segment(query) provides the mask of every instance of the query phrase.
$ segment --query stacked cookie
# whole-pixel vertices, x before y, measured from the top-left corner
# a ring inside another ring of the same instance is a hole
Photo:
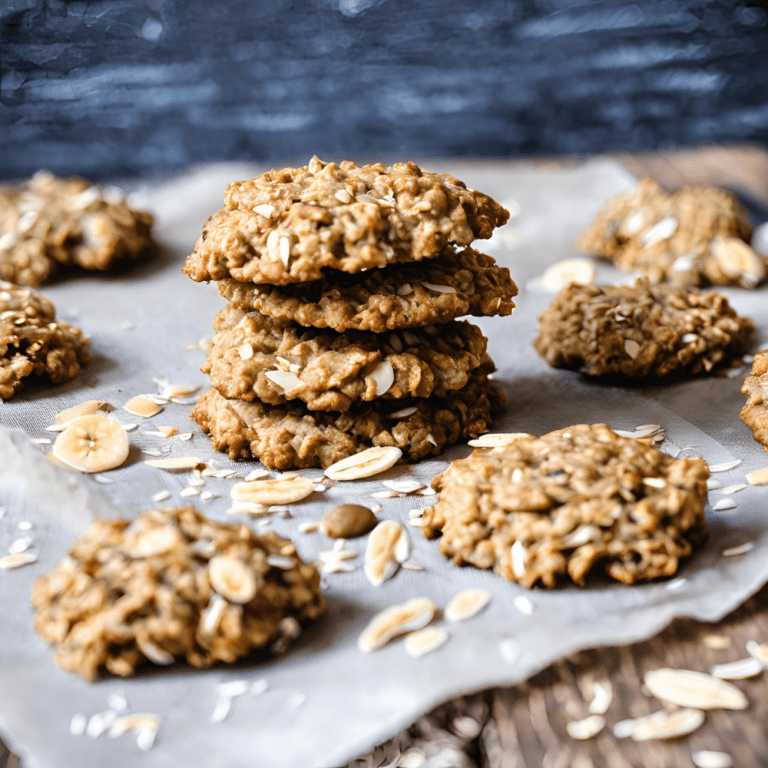
[[[439,453],[442,447],[487,431],[493,414],[502,406],[502,393],[487,378],[495,368],[486,350],[487,340],[475,325],[455,319],[464,315],[509,315],[517,289],[507,269],[467,246],[476,238],[486,238],[508,219],[508,212],[486,195],[473,191],[449,175],[426,173],[413,164],[357,166],[350,162],[324,164],[315,157],[306,167],[270,172],[252,180],[231,184],[225,194],[225,207],[210,218],[184,270],[194,281],[218,280],[220,294],[230,302],[214,319],[215,336],[203,370],[211,376],[212,389],[202,395],[191,416],[212,437],[215,447],[233,457],[256,458],[273,468],[324,467],[371,446],[398,446],[410,461]]]

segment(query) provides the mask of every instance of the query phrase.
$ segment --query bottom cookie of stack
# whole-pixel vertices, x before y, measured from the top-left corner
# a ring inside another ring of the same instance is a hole
[[[429,397],[394,401],[378,401],[342,412],[310,411],[304,405],[294,402],[281,406],[268,406],[258,401],[250,402],[225,398],[212,388],[201,396],[191,415],[200,427],[211,436],[215,449],[229,454],[230,458],[255,458],[272,469],[323,468],[372,446],[395,446],[401,448],[405,459],[413,462],[440,453],[445,446],[476,437],[489,430],[492,418],[504,407],[504,394],[484,373],[474,372],[465,387],[452,393],[450,398]]]

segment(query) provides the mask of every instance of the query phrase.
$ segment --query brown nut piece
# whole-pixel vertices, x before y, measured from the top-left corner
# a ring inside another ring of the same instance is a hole
[[[378,521],[374,513],[367,507],[355,504],[342,504],[335,507],[325,514],[320,524],[321,531],[326,535],[332,538],[353,538],[367,534],[375,527]]]

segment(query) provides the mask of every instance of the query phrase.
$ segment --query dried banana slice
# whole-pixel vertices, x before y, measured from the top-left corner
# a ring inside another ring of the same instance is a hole
[[[72,419],[65,430],[58,435],[53,447],[53,452],[56,457],[70,466],[83,472],[90,473],[100,472],[118,467],[125,462],[129,454],[129,440],[124,427],[118,422],[104,415],[94,414]]]

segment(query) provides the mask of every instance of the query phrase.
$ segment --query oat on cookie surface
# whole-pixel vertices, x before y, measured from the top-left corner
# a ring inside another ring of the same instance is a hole
[[[300,560],[292,543],[271,532],[259,537],[244,525],[224,524],[211,521],[191,507],[145,511],[135,520],[100,520],[93,523],[58,566],[33,584],[34,627],[47,642],[58,645],[54,660],[66,671],[78,673],[87,680],[94,680],[101,669],[125,677],[149,662],[164,665],[182,659],[196,667],[208,667],[217,661],[231,663],[257,649],[270,645],[278,652],[301,631],[298,622],[318,617],[324,609],[317,568]]]
[[[447,398],[410,399],[403,401],[381,401],[354,407],[343,413],[322,411],[310,412],[301,403],[291,403],[285,406],[267,406],[259,401],[249,402],[223,397],[213,388],[200,397],[190,416],[212,437],[214,449],[228,453],[231,458],[256,458],[270,468],[283,469],[325,467],[372,446],[395,446],[401,448],[405,459],[412,461],[439,454],[444,446],[477,436],[490,428],[492,417],[498,414],[504,403],[503,393],[482,373],[474,373],[466,387]]]
[[[382,163],[360,167],[351,162],[324,163],[315,158],[305,167],[270,171],[255,179],[230,184],[225,193],[224,207],[206,222],[193,254],[188,258],[184,272],[196,281],[230,278],[245,282],[281,285],[322,279],[324,268],[354,273],[398,262],[418,261],[438,256],[449,244],[467,246],[476,238],[489,238],[493,229],[506,223],[509,213],[488,196],[468,189],[451,175],[423,172],[414,163],[398,163],[387,169]]]
[[[470,373],[487,362],[486,339],[477,327],[463,321],[453,321],[438,328],[430,326],[403,334],[378,334],[362,331],[338,332],[298,326],[287,321],[276,321],[257,312],[249,313],[227,306],[220,311],[214,321],[215,335],[202,371],[210,374],[212,385],[226,397],[260,401],[277,405],[295,399],[305,402],[310,410],[345,411],[354,403],[383,398],[443,396],[466,385]]]
[[[509,315],[514,307],[512,299],[518,293],[506,267],[499,267],[492,258],[469,248],[458,251],[449,246],[439,257],[417,265],[401,264],[352,275],[328,270],[322,280],[283,287],[242,283],[232,279],[223,279],[218,285],[220,294],[235,306],[246,311],[255,310],[279,320],[293,320],[301,325],[322,328],[328,327],[340,332],[348,330],[364,330],[380,333],[385,331],[443,323],[468,314],[478,316]]]
[[[713,291],[703,293],[669,285],[654,285],[639,279],[634,286],[585,286],[573,284],[562,290],[539,318],[539,334],[533,346],[552,367],[576,369],[593,376],[616,375],[631,377],[662,377],[675,372],[693,375],[711,371],[714,367],[726,365],[742,354],[754,326],[751,320],[737,315],[724,296]]]
[[[740,416],[753,432],[756,441],[762,445],[768,452],[768,350],[756,354],[750,375],[746,378],[742,387],[742,392],[748,396],[748,401],[741,411]]]
[[[749,217],[736,198],[727,191],[704,187],[686,187],[670,195],[649,178],[640,181],[632,193],[618,196],[609,201],[577,243],[580,249],[612,261],[623,270],[640,272],[653,282],[669,281],[684,285],[739,285],[752,288],[765,277],[768,261],[753,252],[746,243],[751,236]]]
[[[440,493],[439,503],[424,512],[424,536],[431,537],[441,533],[440,551],[457,565],[468,564],[493,571],[528,588],[538,583],[551,588],[564,576],[583,586],[590,572],[601,573],[628,584],[674,575],[682,558],[687,558],[708,534],[704,513],[709,472],[703,459],[673,459],[654,448],[615,434],[606,424],[581,424],[538,437],[522,435],[504,448],[476,449],[468,458],[456,461],[432,483]]]
[[[107,198],[87,180],[76,177],[62,179],[41,171],[22,186],[0,186],[0,278],[23,284],[37,286],[54,274],[58,264],[73,265],[92,270],[107,270],[119,262],[137,258],[148,252],[152,245],[150,229],[154,220],[151,214],[134,210],[122,200]]]
[[[81,366],[89,362],[87,347],[89,343],[79,328],[68,323],[56,320],[54,306],[49,300],[33,289],[20,287],[0,280],[0,400],[7,400],[23,388],[23,378],[30,376],[47,376],[52,383],[58,384],[74,378]]]

